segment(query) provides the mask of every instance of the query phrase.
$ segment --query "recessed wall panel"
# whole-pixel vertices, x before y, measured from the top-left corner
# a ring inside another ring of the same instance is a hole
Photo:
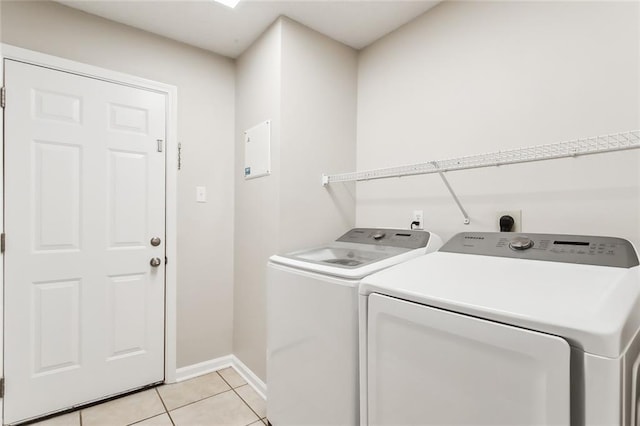
[[[147,301],[146,294],[146,288],[147,280],[145,275],[141,274],[108,277],[110,322],[110,351],[108,358],[113,359],[140,354],[145,352],[146,324]]]
[[[109,171],[108,176],[110,189],[109,196],[109,239],[111,248],[132,247],[146,247],[145,238],[147,234],[147,175],[147,156],[143,153],[126,152],[111,150],[109,156]]]
[[[80,362],[80,328],[81,318],[80,295],[81,282],[78,278],[73,280],[34,283],[32,294],[32,341],[34,360],[34,375],[50,374],[78,367]]]
[[[148,116],[149,112],[145,109],[117,104],[110,104],[110,129],[113,130],[131,132],[144,134],[148,134]]]
[[[81,124],[82,99],[74,95],[57,93],[36,89],[32,90],[32,110],[35,119],[60,121],[66,123]]]
[[[34,250],[38,251],[47,250],[67,250],[80,248],[81,224],[81,160],[82,154],[80,146],[60,144],[46,141],[35,141],[33,147],[32,169],[33,175],[33,222]]]

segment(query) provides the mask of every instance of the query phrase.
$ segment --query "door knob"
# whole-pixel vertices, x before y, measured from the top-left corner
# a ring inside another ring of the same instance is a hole
[[[161,263],[161,259],[157,257],[150,259],[150,265],[153,267],[158,267]]]
[[[153,237],[152,239],[151,237],[150,244],[153,246],[159,246],[161,242],[161,239],[158,237]]]

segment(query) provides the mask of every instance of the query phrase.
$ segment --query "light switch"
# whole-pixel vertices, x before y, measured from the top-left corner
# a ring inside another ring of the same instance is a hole
[[[202,186],[197,186],[196,189],[196,201],[202,203],[206,202],[206,187]]]

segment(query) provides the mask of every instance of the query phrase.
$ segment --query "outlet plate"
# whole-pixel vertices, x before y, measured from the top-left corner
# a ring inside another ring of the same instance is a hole
[[[512,232],[522,232],[522,210],[505,210],[503,211],[498,211],[496,217],[495,222],[496,230],[500,232],[500,227],[499,222],[501,217],[505,215],[509,215],[509,216],[513,217],[515,223],[513,227]]]
[[[196,189],[196,202],[203,203],[205,203],[207,200],[206,187],[202,186],[197,186]]]
[[[410,228],[415,229],[420,229],[420,230],[424,229],[424,219],[423,210],[414,210],[413,213],[412,218],[412,222],[416,222],[420,223],[417,226],[415,225]]]

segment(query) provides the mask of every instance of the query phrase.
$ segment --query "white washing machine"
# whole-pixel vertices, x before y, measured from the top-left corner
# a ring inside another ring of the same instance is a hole
[[[604,237],[531,234],[463,233],[455,236],[436,253],[409,261],[365,278],[360,285],[361,425],[636,425],[639,388],[640,269],[635,248],[627,240]]]
[[[412,230],[355,228],[326,246],[271,257],[268,267],[267,286],[267,417],[273,426],[298,426],[307,424],[326,425],[356,425],[359,417],[358,373],[358,285],[363,277],[380,270],[438,249],[443,244],[439,236],[423,231]]]

